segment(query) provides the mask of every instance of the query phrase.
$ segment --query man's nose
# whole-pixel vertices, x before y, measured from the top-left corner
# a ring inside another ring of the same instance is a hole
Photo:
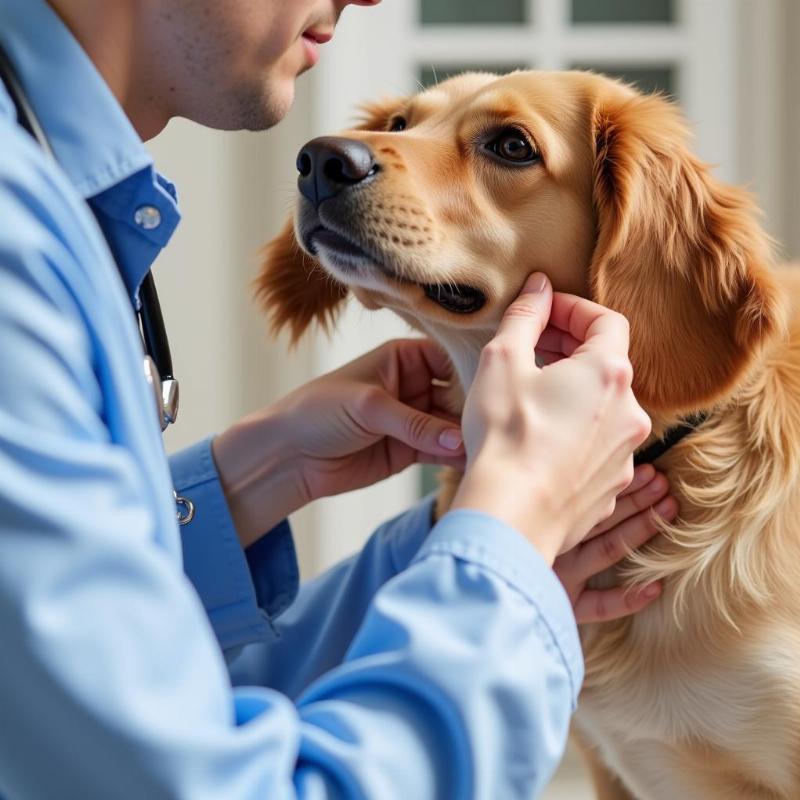
[[[378,169],[373,153],[366,144],[353,139],[326,136],[313,139],[302,148],[297,157],[298,187],[301,193],[317,207],[325,200],[338,195],[343,189],[363,182],[377,173]]]

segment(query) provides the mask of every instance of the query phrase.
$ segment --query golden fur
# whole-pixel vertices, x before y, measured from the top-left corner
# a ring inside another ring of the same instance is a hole
[[[688,412],[709,410],[710,420],[658,461],[681,505],[681,515],[648,548],[629,557],[621,573],[632,581],[663,579],[666,588],[658,602],[635,617],[583,630],[587,675],[574,724],[590,758],[598,796],[604,800],[749,799],[800,799],[800,271],[772,270],[770,248],[751,198],[740,189],[722,184],[688,150],[686,128],[677,109],[667,101],[593,74],[523,72],[500,78],[482,73],[460,76],[414,97],[392,100],[370,107],[364,126],[344,134],[368,143],[382,167],[379,178],[352,195],[338,217],[334,199],[326,223],[373,254],[390,272],[376,268],[348,272],[300,252],[290,227],[270,247],[258,288],[275,324],[299,336],[313,319],[331,320],[349,289],[368,308],[387,306],[446,347],[462,386],[453,388],[456,405],[473,377],[479,352],[531,270],[546,271],[557,289],[583,294],[624,313],[630,321],[636,396],[654,419],[656,435]],[[523,168],[503,166],[480,151],[487,132],[506,126],[524,130],[541,156],[541,163]],[[451,314],[426,297],[421,285],[448,282],[479,287],[487,297],[486,307],[471,315]],[[406,131],[387,131],[397,114],[408,120]],[[451,475],[442,495],[445,506],[458,480]]]

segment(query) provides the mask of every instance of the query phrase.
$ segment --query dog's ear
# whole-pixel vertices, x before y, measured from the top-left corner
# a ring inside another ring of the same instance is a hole
[[[301,249],[297,242],[291,218],[285,225],[280,234],[265,247],[263,264],[259,275],[256,280],[256,293],[271,320],[273,330],[277,331],[288,328],[294,344],[314,321],[319,322],[324,329],[328,329],[334,321],[348,293],[347,287],[331,277],[316,260]]]
[[[599,97],[593,111],[594,199],[598,223],[598,238],[590,269],[593,299],[626,315],[631,325],[631,358],[635,374],[634,388],[640,402],[651,412],[682,413],[706,408],[734,385],[760,346],[782,326],[782,311],[776,286],[770,272],[770,242],[758,223],[758,212],[751,197],[741,189],[722,184],[710,174],[708,167],[689,152],[687,130],[677,109],[663,97],[637,95],[615,84]]]

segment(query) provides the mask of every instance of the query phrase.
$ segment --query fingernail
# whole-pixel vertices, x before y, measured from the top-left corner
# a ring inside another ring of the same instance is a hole
[[[456,429],[447,429],[440,434],[438,441],[441,446],[449,450],[457,450],[463,445],[463,438],[461,432]]]
[[[658,583],[652,583],[645,587],[641,592],[646,598],[651,599],[657,597],[661,592],[661,585]]]
[[[666,487],[666,479],[661,475],[656,475],[652,481],[649,487],[650,491],[654,494],[664,491]]]
[[[530,292],[536,293],[540,293],[544,291],[547,285],[547,277],[542,273],[535,273],[528,279],[527,288]]]

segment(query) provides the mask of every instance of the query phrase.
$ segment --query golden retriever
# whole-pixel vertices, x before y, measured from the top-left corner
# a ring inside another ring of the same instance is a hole
[[[632,618],[589,627],[582,632],[587,673],[574,725],[587,750],[599,798],[649,800],[800,799],[800,316],[800,271],[771,269],[771,250],[750,196],[718,181],[688,149],[686,127],[676,107],[659,95],[644,96],[629,86],[589,72],[519,72],[501,77],[480,73],[458,76],[419,94],[370,106],[364,124],[340,136],[314,140],[300,152],[300,196],[295,220],[269,248],[258,289],[275,322],[299,336],[314,319],[329,323],[349,291],[368,308],[388,307],[446,348],[462,388],[470,385],[480,352],[530,271],[545,271],[556,289],[581,294],[623,313],[630,321],[636,396],[654,420],[655,438],[694,412],[707,412],[707,420],[657,461],[680,503],[681,515],[643,551],[631,555],[621,573],[626,581],[664,581],[664,593],[654,605]]]

